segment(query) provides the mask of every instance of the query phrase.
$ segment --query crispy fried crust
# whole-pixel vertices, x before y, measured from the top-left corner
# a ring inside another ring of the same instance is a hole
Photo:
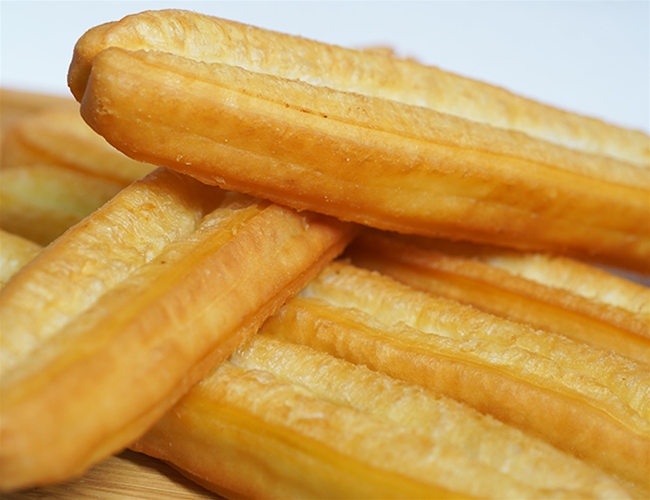
[[[554,310],[559,331],[582,342],[534,328],[551,328],[524,315],[510,321],[399,284],[389,278],[338,261],[281,307],[351,240],[357,229],[328,217],[272,205],[273,200],[385,229],[572,254],[643,272],[650,272],[650,167],[647,135],[545,107],[501,90],[377,52],[350,51],[181,11],[149,12],[95,28],[78,42],[68,76],[86,120],[113,145],[136,160],[168,166],[133,184],[40,253],[1,289],[0,491],[65,480],[130,443],[163,418],[132,447],[171,462],[196,481],[216,491],[245,496],[452,498],[648,498],[650,459],[650,374],[646,358],[648,311],[639,306],[647,297],[600,275],[595,300],[573,286],[595,274],[561,259],[537,265],[508,253],[486,260],[437,248],[436,265],[430,263],[432,247],[413,249],[393,240],[360,238],[349,255],[359,263],[421,286],[430,271],[448,296],[477,304],[469,294],[499,296],[545,315]],[[87,129],[62,150],[58,133],[74,127],[63,112],[24,129],[16,127],[10,144],[24,149],[3,150],[3,168],[24,181],[4,185],[20,199],[19,185],[38,195],[51,162],[77,174],[91,166]],[[124,176],[113,167],[87,175],[120,184]],[[66,178],[60,184],[77,192],[102,190]],[[190,391],[191,387],[245,340],[251,340]],[[212,184],[262,196],[269,202],[205,185]],[[604,287],[616,290],[619,302],[602,301]],[[251,335],[277,308],[258,336]],[[577,322],[583,332],[562,331]],[[541,271],[552,283],[536,280]],[[63,194],[53,205],[65,206]]]
[[[182,10],[146,11],[90,29],[76,44],[69,72],[69,85],[77,101],[82,99],[95,55],[109,47],[120,47],[130,51],[149,50],[173,53],[189,59],[211,63],[220,63],[343,91],[348,91],[428,108],[506,129],[518,130],[571,148],[625,160],[650,169],[650,148],[646,134],[617,127],[594,119],[565,112],[513,94],[504,89],[457,75],[410,60],[396,59],[390,51],[380,50],[361,51],[348,49]]]
[[[116,150],[86,124],[81,117],[78,108],[72,109],[60,109],[46,110],[31,116],[27,116],[7,129],[2,154],[2,168],[35,165],[54,165],[71,170],[93,175],[99,178],[124,185],[128,184],[142,177],[153,170],[154,166],[135,161]]]
[[[0,486],[3,491],[60,481],[78,474],[139,436],[218,361],[230,354],[244,338],[255,332],[264,319],[343,249],[353,234],[352,227],[319,215],[300,213],[245,196],[227,193],[162,168],[130,186],[43,251],[8,282],[0,293],[2,394],[0,414]]]
[[[343,264],[331,265],[265,325],[267,332],[329,352],[343,358],[421,385],[464,402],[499,419],[545,439],[556,446],[649,489],[646,473],[650,464],[650,426],[648,392],[650,388],[650,373],[646,366],[609,352],[574,342],[564,337],[505,320],[449,300],[418,292],[383,276]]]
[[[170,462],[210,489],[233,491],[242,497],[317,498],[630,498],[631,492],[613,478],[571,456],[450,399],[436,395],[416,385],[400,381],[366,368],[363,363],[353,364],[276,337],[275,330],[300,328],[289,316],[275,317],[268,336],[265,328],[193,389],[143,437],[131,447]]]
[[[39,245],[29,240],[0,229],[0,288],[22,267],[39,253],[41,249]]]
[[[373,53],[347,51],[289,37],[279,37],[278,48],[270,48],[275,35],[184,12],[148,13],[89,31],[78,43],[69,74],[71,88],[82,104],[82,114],[90,125],[121,151],[140,160],[165,165],[222,187],[247,192],[298,208],[314,210],[383,229],[576,254],[644,272],[650,272],[650,209],[647,135],[618,129],[610,135],[626,151],[631,141],[639,144],[637,160],[615,158],[597,148],[581,148],[575,144],[607,142],[610,126],[535,105],[498,90],[463,80],[462,90],[479,102],[488,102],[478,115],[451,114],[449,109],[427,103],[428,87],[421,82],[437,79],[438,71]],[[535,135],[536,126],[516,125],[518,115],[531,115],[522,121],[543,122],[557,140],[569,138],[570,147],[549,142],[547,132]],[[503,105],[514,124],[496,126],[482,114],[491,116]],[[565,130],[568,122],[592,138],[582,142]],[[405,83],[412,71],[420,75],[412,86]],[[377,93],[382,85],[392,89],[390,96]]]
[[[362,233],[348,250],[346,255],[357,265],[381,272],[411,286],[472,305],[485,311],[556,333],[614,352],[650,366],[650,289],[644,286],[585,264],[565,258],[540,254],[517,253],[497,248],[430,239],[412,238],[369,230]]]

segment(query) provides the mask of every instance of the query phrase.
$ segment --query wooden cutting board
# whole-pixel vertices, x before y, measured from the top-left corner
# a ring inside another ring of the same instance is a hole
[[[92,468],[81,478],[56,486],[32,489],[24,492],[0,495],[1,500],[31,500],[56,499],[67,500],[75,499],[112,500],[136,499],[145,500],[174,500],[197,499],[220,500],[224,498],[202,488],[165,463],[144,455],[126,450],[118,456],[112,457]]]

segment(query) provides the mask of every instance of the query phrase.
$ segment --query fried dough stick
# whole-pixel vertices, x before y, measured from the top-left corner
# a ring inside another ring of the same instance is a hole
[[[89,466],[118,451],[139,436],[216,363],[226,357],[270,315],[345,247],[354,233],[353,227],[316,214],[296,212],[267,202],[203,185],[192,179],[161,168],[126,189],[59,238],[11,278],[0,292],[1,337],[0,488],[5,491],[62,481],[85,471]]]
[[[630,498],[630,492],[615,480],[575,458],[454,401],[365,368],[303,346],[265,335],[264,329],[195,387],[143,437],[131,448],[168,461],[201,484],[228,497],[321,498]],[[283,327],[294,328],[289,322]]]
[[[369,495],[406,498],[409,491],[416,497],[467,498],[470,490],[482,497],[533,496],[537,498],[630,498],[631,491],[581,462],[541,442],[444,397],[437,397],[422,389],[300,346],[264,335],[264,326],[256,337],[200,383],[131,448],[167,460],[193,480],[216,492],[234,494],[290,496],[331,498],[335,493],[351,498]],[[0,260],[18,254],[22,263],[31,259],[37,246],[1,232]],[[362,435],[360,430],[381,426],[381,436],[365,435],[366,455],[362,447],[349,444]],[[306,421],[322,420],[321,427],[298,424],[301,414],[309,417]],[[436,454],[435,464],[421,463],[426,454]],[[281,410],[291,401],[291,419]],[[404,450],[409,456],[408,467],[404,470]],[[411,445],[429,444],[423,451]],[[414,473],[413,463],[419,464],[419,472]],[[395,448],[401,449],[395,462]],[[315,407],[322,411],[315,417]],[[405,435],[409,438],[405,451]]]
[[[16,122],[28,116],[36,114],[48,110],[60,109],[63,110],[78,110],[78,103],[71,97],[67,97],[43,93],[31,92],[6,88],[0,88],[0,131],[4,134],[5,130],[10,127]]]
[[[41,251],[41,247],[37,244],[24,238],[0,229],[0,288],[21,268]]]
[[[228,484],[230,489],[251,488],[247,467],[261,467],[254,476],[259,478],[254,487],[267,496],[282,484],[284,497],[288,491],[313,492],[310,487],[315,488],[321,496],[328,497],[333,489],[353,497],[369,491],[386,496],[386,491],[396,491],[402,499],[409,490],[416,496],[431,496],[434,492],[467,499],[468,494],[442,488],[439,484],[424,485],[394,472],[386,455],[387,443],[400,436],[399,446],[404,447],[403,436],[414,434],[403,429],[405,419],[413,427],[430,429],[435,444],[444,441],[446,445],[433,444],[430,450],[445,451],[434,467],[423,465],[426,480],[431,481],[433,470],[442,470],[456,459],[470,462],[456,466],[462,473],[464,485],[471,470],[475,492],[493,491],[493,495],[503,499],[506,490],[516,496],[557,497],[626,498],[627,494],[615,483],[549,447],[495,422],[474,416],[467,408],[461,410],[450,401],[427,398],[418,395],[419,389],[403,390],[395,380],[389,383],[377,374],[367,375],[361,367],[332,369],[333,360],[325,361],[299,346],[287,347],[270,338],[263,339],[240,351],[231,361],[244,370],[265,370],[284,380],[271,383],[271,378],[264,378],[262,385],[251,384],[251,375],[242,373],[220,379],[231,387],[242,385],[241,377],[247,377],[246,388],[251,393],[244,397],[231,396],[228,400],[246,416],[255,411],[265,422],[254,427],[259,442],[271,441],[270,445],[259,446],[228,465],[232,475]],[[166,415],[153,431],[134,446],[140,450],[173,462],[196,481],[216,491],[224,491],[223,460],[247,448],[240,434],[247,425],[232,423],[237,440],[226,433],[211,434],[216,416],[211,410],[217,391],[208,390],[185,399],[194,403],[181,403]],[[365,438],[372,451],[374,467],[366,464],[348,448],[334,452],[315,447],[310,453],[313,472],[307,473],[302,455],[284,456],[268,452],[274,440],[268,437],[269,425],[279,428],[304,450],[306,439],[323,439],[323,431],[296,430],[291,421],[270,417],[272,409],[285,404],[287,394],[300,396],[293,411],[313,413],[313,405],[317,404],[331,410],[330,404],[354,406],[353,418],[327,423],[331,442],[350,440],[360,433],[349,430],[349,421],[369,426],[365,420],[387,415],[399,422],[384,426],[386,440]],[[286,380],[317,392],[309,406],[304,404],[304,390],[288,387]],[[275,488],[264,482],[269,468],[268,461],[275,472]],[[344,466],[333,485],[328,471]],[[170,441],[175,449],[183,452],[168,455]],[[177,421],[179,413],[196,417]],[[257,461],[252,464],[246,458],[254,454]],[[417,451],[407,448],[412,456],[420,456]],[[321,463],[329,457],[335,465]],[[0,257],[9,246],[2,245]],[[342,481],[351,474],[355,480]],[[266,402],[261,408],[258,403],[262,398]],[[415,442],[427,441],[421,435]],[[457,473],[454,488],[459,489]],[[223,405],[225,400],[219,400],[216,408]],[[203,398],[209,399],[208,411]],[[337,452],[347,457],[343,462]],[[405,463],[402,454],[397,462]],[[259,414],[264,408],[263,419]]]
[[[83,36],[75,47],[69,75],[69,85],[74,96],[80,101],[95,56],[106,47],[121,47],[129,51],[148,50],[173,53],[193,60],[237,66],[259,73],[266,73],[336,89],[350,91],[428,108],[506,129],[518,130],[532,136],[544,137],[553,142],[591,153],[619,158],[649,169],[650,155],[646,134],[617,127],[595,119],[566,112],[511,93],[504,89],[409,60],[396,58],[388,51],[361,51],[335,46],[179,9],[144,12],[126,17],[118,22],[109,22],[91,29]]]
[[[355,363],[361,363],[397,378],[419,384],[463,402],[514,426],[543,438],[555,446],[635,483],[644,490],[649,491],[647,471],[650,465],[650,372],[647,366],[606,351],[572,341],[565,337],[499,318],[453,301],[417,291],[384,276],[344,264],[335,264],[327,268],[265,325],[267,332],[326,351]]]
[[[650,272],[650,178],[648,136],[535,104],[501,90],[447,74],[436,69],[373,52],[345,50],[182,11],[147,12],[89,30],[77,43],[68,80],[86,121],[117,148],[133,158],[178,170],[211,184],[264,197],[296,208],[312,210],[383,229],[578,255],[628,269]]]
[[[139,483],[147,482],[144,491],[155,492],[155,488],[165,487],[165,492],[173,495],[177,490],[179,495],[190,491],[196,494],[197,498],[216,498],[206,490],[202,496],[199,488],[193,487],[193,483],[183,478],[175,471],[166,467],[161,468],[156,459],[129,451],[111,457],[94,467],[74,483],[69,481],[60,484],[1,495],[3,499],[17,500],[31,498],[59,497],[64,498],[76,498],[91,494],[105,494],[108,479],[115,498],[129,497],[133,490],[134,481]],[[0,288],[22,267],[37,255],[42,248],[33,242],[0,229]]]
[[[15,122],[5,130],[2,154],[2,167],[0,171],[0,227],[43,245],[47,244],[102,205],[127,185],[151,171],[153,166],[132,160],[116,150],[90,128],[81,118],[77,106],[73,109],[49,109],[29,115]]]
[[[519,253],[491,247],[431,239],[411,238],[370,230],[362,233],[345,253],[355,265],[378,271],[416,288],[472,305],[490,313],[563,335],[620,354],[650,366],[650,288],[600,269],[566,258],[541,254]]]
[[[79,222],[117,194],[126,185],[100,178],[90,174],[72,171],[53,165],[42,164],[0,169],[0,227],[42,245],[47,245],[62,234],[66,229]]]
[[[20,120],[7,129],[5,146],[2,152],[2,167],[15,167],[20,165],[49,164],[60,166],[72,170],[95,174],[99,177],[125,184],[130,183],[144,176],[155,168],[151,165],[132,160],[108,144],[105,139],[92,130],[81,117],[78,108],[70,110],[47,110]]]

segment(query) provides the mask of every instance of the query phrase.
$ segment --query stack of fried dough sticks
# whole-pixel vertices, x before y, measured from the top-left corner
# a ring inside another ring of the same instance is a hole
[[[551,498],[644,499],[650,494],[650,289],[627,273],[650,274],[650,138],[645,134],[544,106],[499,89],[380,52],[343,49],[184,11],[149,11],[91,29],[77,42],[68,76],[75,101],[2,90],[2,165],[0,169],[0,490],[15,499],[73,480],[125,448],[164,461],[207,490],[229,498]]]

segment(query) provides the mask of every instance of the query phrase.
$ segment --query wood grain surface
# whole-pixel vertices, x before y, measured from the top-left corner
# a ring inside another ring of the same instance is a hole
[[[76,499],[110,500],[139,499],[148,500],[167,499],[171,500],[200,499],[219,500],[223,498],[202,488],[165,463],[144,455],[130,451],[126,451],[118,455],[110,458],[88,471],[83,477],[57,486],[37,488],[22,492],[0,495],[0,499],[7,500],[63,499],[67,500]]]

